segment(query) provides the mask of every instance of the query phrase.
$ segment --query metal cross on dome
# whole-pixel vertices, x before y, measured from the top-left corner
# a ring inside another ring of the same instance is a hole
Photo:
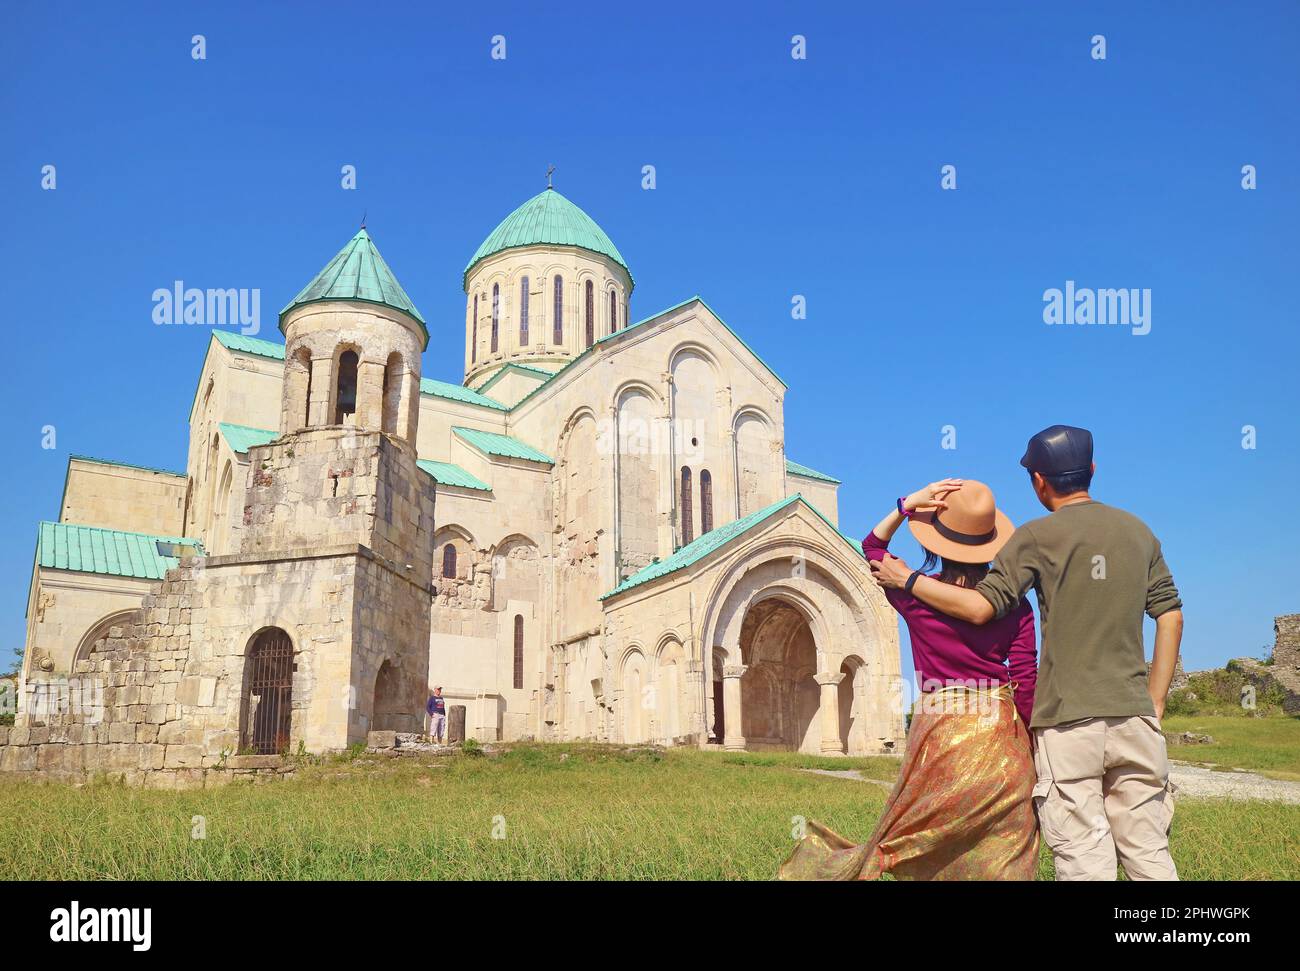
[[[552,189],[552,175],[557,168],[552,164],[548,164],[547,173],[547,188]]]

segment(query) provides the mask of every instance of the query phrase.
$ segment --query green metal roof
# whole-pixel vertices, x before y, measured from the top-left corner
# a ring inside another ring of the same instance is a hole
[[[797,502],[803,503],[849,544],[861,558],[861,547],[843,533],[798,492],[779,501],[702,535],[664,559],[649,565],[624,580],[612,590],[598,598],[603,600],[681,570],[699,561],[763,522],[777,512]]]
[[[166,555],[157,548],[159,543],[189,546],[202,555],[203,549],[199,541],[193,539],[158,536],[93,527],[44,521],[39,524],[36,560],[41,567],[64,570],[156,580],[163,579],[167,570],[179,565],[179,557]]]
[[[280,436],[280,432],[227,423],[219,423],[219,430],[233,451],[239,454],[246,454],[251,447],[267,444]]]
[[[236,332],[221,330],[214,330],[213,335],[216,340],[228,349],[279,360],[283,360],[285,355],[285,344],[245,336]]]
[[[506,217],[482,243],[467,265],[463,277],[463,286],[467,286],[468,276],[477,263],[499,252],[510,249],[538,245],[564,245],[577,247],[605,256],[622,266],[631,278],[631,272],[620,253],[606,234],[584,211],[557,191],[548,188],[524,203]]]
[[[434,479],[438,484],[482,491],[491,492],[491,487],[463,468],[453,463],[428,460],[418,460],[417,465]]]
[[[422,377],[420,385],[421,394],[440,397],[465,403],[494,409],[500,411],[509,411],[508,406],[475,390],[459,385]]]
[[[841,480],[835,478],[793,461],[787,458],[785,465],[786,473],[824,481],[836,484],[841,484]]]
[[[74,460],[110,466],[115,466],[171,476],[184,478],[186,473],[154,467],[140,465],[119,461],[110,460],[79,454],[70,454],[69,462]]]
[[[516,458],[550,465],[554,465],[554,460],[538,450],[514,438],[505,435],[457,426],[451,429],[458,437],[477,449],[487,454],[510,458]]]
[[[406,313],[420,324],[427,347],[428,334],[424,319],[381,256],[366,230],[362,228],[349,242],[280,313],[282,330],[284,315],[295,307],[315,302],[335,300],[356,300],[380,304]]]

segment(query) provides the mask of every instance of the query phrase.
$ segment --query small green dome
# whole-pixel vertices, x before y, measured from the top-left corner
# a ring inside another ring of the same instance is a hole
[[[606,234],[583,210],[552,188],[548,188],[524,203],[506,217],[484,241],[469,262],[464,272],[463,283],[466,287],[470,272],[480,261],[505,250],[536,245],[565,245],[581,248],[606,257],[623,267],[631,280],[631,272],[618,250]]]
[[[297,306],[321,301],[355,300],[379,304],[404,312],[414,319],[424,332],[426,347],[428,334],[424,319],[379,253],[373,241],[363,227],[348,243],[280,313],[281,331],[285,314]]]

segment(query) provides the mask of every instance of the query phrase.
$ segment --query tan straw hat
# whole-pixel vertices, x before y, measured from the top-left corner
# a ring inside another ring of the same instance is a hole
[[[950,560],[963,563],[986,563],[992,560],[1014,532],[1014,526],[1006,515],[997,509],[992,491],[982,482],[967,479],[962,482],[961,488],[942,496],[948,507],[937,512],[917,512],[910,518],[909,525],[916,540],[927,550]]]

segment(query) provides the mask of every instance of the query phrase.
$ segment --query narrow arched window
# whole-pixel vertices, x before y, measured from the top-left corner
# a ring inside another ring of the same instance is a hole
[[[491,324],[491,353],[497,353],[499,344],[499,307],[500,303],[499,288],[499,284],[494,284],[492,289]]]
[[[681,470],[681,545],[685,546],[693,541],[693,501],[691,472],[689,467],[683,466]]]
[[[700,476],[701,527],[701,534],[710,532],[713,528],[713,505],[711,473],[707,470],[702,470]]]
[[[619,329],[618,322],[617,300],[615,291],[611,290],[609,293],[609,332],[612,333]]]
[[[557,345],[563,345],[563,281],[561,276],[557,274],[553,281],[553,343]]]
[[[524,688],[524,621],[522,615],[516,615],[514,619],[513,670],[513,688],[518,689]]]
[[[347,419],[356,413],[358,357],[355,351],[347,350],[339,358],[336,392],[336,407],[334,424],[343,425]]]
[[[594,284],[588,279],[585,290],[585,346],[590,347],[594,342]]]
[[[444,547],[443,553],[442,570],[442,578],[454,579],[457,574],[457,551],[453,543],[449,542]]]
[[[529,324],[529,291],[530,281],[526,275],[521,281],[520,300],[520,315],[519,342],[520,346],[527,346],[529,342],[528,328]]]
[[[470,344],[471,342],[471,361],[474,362],[477,358],[477,333],[478,311],[478,295],[474,294],[473,303]]]

